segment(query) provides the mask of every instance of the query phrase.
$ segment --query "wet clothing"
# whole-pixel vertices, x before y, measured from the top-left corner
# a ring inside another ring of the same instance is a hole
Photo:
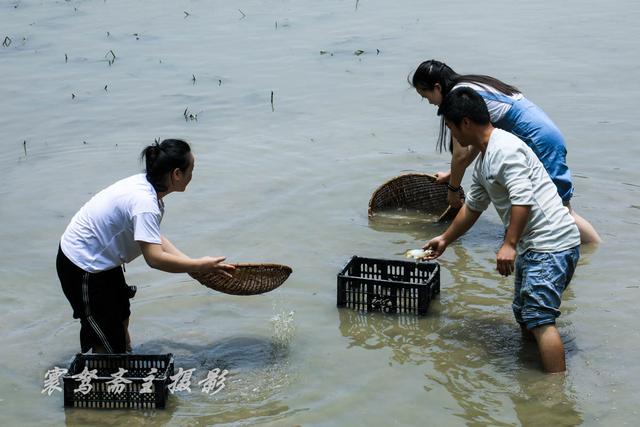
[[[139,242],[161,244],[160,224],[164,211],[164,207],[155,190],[142,173],[119,181],[96,194],[75,214],[61,238],[56,265],[62,288],[73,309],[73,317],[81,320],[80,347],[84,353],[100,343],[109,353],[124,353],[126,349],[126,333],[123,323],[130,316],[129,291],[121,266],[142,254]]]
[[[562,294],[570,282],[580,256],[579,246],[567,250],[558,252],[542,252],[528,251],[517,256],[515,264],[515,287],[512,307],[514,315],[518,323],[530,330],[536,327],[548,324],[554,324],[557,317],[561,314],[559,309]]]
[[[573,194],[573,186],[570,172],[566,160],[567,151],[564,138],[559,129],[541,109],[519,93],[509,96],[490,87],[477,84],[464,82],[457,84],[454,88],[465,86],[476,90],[483,98],[488,107],[492,124],[496,127],[512,133],[525,142],[533,151],[540,160],[557,188],[557,192],[565,203],[569,202]]]
[[[80,341],[82,353],[92,350],[95,344],[101,344],[110,353],[126,353],[126,337],[123,323],[130,315],[129,290],[123,274],[122,267],[118,267],[98,273],[89,273],[76,266],[59,248],[56,263],[57,270],[63,291],[73,309],[73,318],[81,320]]]

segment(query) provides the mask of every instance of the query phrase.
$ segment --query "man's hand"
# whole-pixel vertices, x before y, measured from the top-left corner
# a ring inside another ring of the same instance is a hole
[[[514,272],[514,267],[516,256],[516,249],[511,245],[505,242],[501,247],[497,254],[497,271],[502,275],[506,277]]]
[[[203,272],[213,272],[222,274],[229,277],[234,277],[229,273],[235,270],[235,266],[228,264],[222,262],[227,258],[221,256],[219,257],[214,257],[206,256],[198,259],[199,263],[199,267],[198,271]]]
[[[509,225],[505,234],[504,242],[497,254],[497,269],[500,274],[504,276],[508,276],[514,271],[514,267],[516,256],[516,247],[526,226],[531,208],[529,205],[512,205]]]
[[[425,256],[425,259],[430,260],[440,257],[445,250],[448,244],[442,235],[441,235],[432,239],[424,245],[422,249],[426,251],[431,250],[433,254]]]
[[[436,182],[440,184],[446,184],[449,182],[450,176],[450,171],[445,172],[439,171],[437,172],[436,172],[434,176],[436,177]]]

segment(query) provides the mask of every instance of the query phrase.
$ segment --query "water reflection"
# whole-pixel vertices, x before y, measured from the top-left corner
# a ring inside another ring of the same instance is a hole
[[[432,365],[425,372],[424,390],[428,393],[444,387],[462,410],[455,414],[470,425],[513,425],[515,418],[524,424],[541,424],[547,422],[562,425],[580,425],[582,418],[564,375],[547,375],[543,373],[535,343],[524,340],[511,312],[513,277],[503,278],[493,271],[495,260],[495,247],[501,240],[497,235],[492,241],[477,242],[471,236],[472,245],[453,244],[450,249],[449,261],[441,261],[442,272],[452,275],[452,280],[442,280],[442,294],[432,302],[427,316],[394,316],[377,313],[361,313],[346,309],[339,309],[340,333],[349,339],[349,345],[374,350],[387,348],[392,351],[391,362],[399,364]],[[566,351],[571,354],[577,350],[569,321],[564,317],[576,308],[566,302],[572,298],[572,291],[568,290],[563,299],[563,316],[559,324]]]
[[[288,405],[282,403],[282,393],[296,378],[288,362],[289,348],[280,342],[260,337],[230,337],[208,344],[197,344],[167,340],[148,341],[133,350],[138,353],[159,354],[174,353],[176,373],[181,366],[185,370],[195,368],[190,385],[191,391],[177,392],[169,397],[166,410],[151,410],[109,411],[109,417],[102,417],[102,411],[75,409],[65,409],[66,425],[158,425],[175,424],[176,420],[184,423],[183,417],[188,416],[186,424],[196,426],[243,422],[256,418],[273,421],[289,416],[292,412]],[[216,368],[228,370],[224,389],[213,395],[203,392],[198,382],[207,377],[207,372]]]
[[[368,218],[368,224],[371,229],[381,232],[401,232],[413,235],[420,239],[423,239],[428,236],[434,236],[445,230],[449,223],[445,222],[437,223],[438,216],[404,209],[394,211],[385,211],[376,213],[376,216]]]
[[[493,318],[475,317],[477,313],[469,313],[463,318],[452,318],[442,315],[423,318],[407,316],[393,316],[376,313],[361,313],[346,309],[339,309],[340,329],[343,336],[349,338],[350,345],[374,350],[386,348],[392,351],[391,361],[400,364],[410,363],[416,365],[431,364],[432,368],[426,369],[424,389],[428,393],[440,385],[455,399],[462,411],[455,415],[471,425],[513,425],[514,416],[523,424],[544,425],[553,421],[553,425],[576,425],[581,423],[582,418],[563,375],[547,375],[541,372],[534,343],[523,342],[517,328],[505,321],[504,316]]]
[[[70,426],[119,426],[123,425],[132,426],[160,426],[169,425],[177,406],[173,404],[167,404],[166,409],[156,410],[103,410],[72,408],[65,408],[64,412],[65,418],[65,425]],[[105,417],[105,411],[110,415]]]
[[[430,342],[433,338],[432,334],[438,330],[438,318],[433,318],[404,315],[391,316],[378,313],[364,313],[344,308],[346,309],[338,309],[340,321],[340,331],[343,336],[350,339],[349,347],[356,346],[368,349],[375,349],[390,348],[393,353],[392,360],[399,364],[410,363],[420,364],[428,360],[428,353],[431,348]]]

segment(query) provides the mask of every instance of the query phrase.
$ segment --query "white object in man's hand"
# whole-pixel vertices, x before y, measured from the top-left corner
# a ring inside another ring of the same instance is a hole
[[[425,250],[425,252],[430,251],[430,255],[426,256],[425,259],[429,260],[434,259],[440,257],[445,250],[448,245],[445,239],[441,235],[432,239],[423,246],[423,250]]]

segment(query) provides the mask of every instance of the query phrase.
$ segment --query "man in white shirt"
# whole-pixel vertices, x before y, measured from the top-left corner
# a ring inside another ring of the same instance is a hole
[[[438,111],[453,135],[463,147],[474,146],[480,153],[474,168],[471,187],[466,196],[465,204],[447,230],[427,243],[424,248],[434,250],[431,259],[441,256],[447,246],[470,229],[491,201],[507,229],[504,241],[497,254],[497,270],[505,277],[515,272],[515,289],[512,307],[516,319],[523,329],[531,332],[537,341],[544,367],[547,372],[560,372],[566,369],[563,344],[555,324],[562,293],[570,281],[579,258],[580,235],[574,220],[558,195],[557,190],[538,158],[526,144],[515,136],[492,126],[486,104],[480,95],[471,88],[463,87],[451,91],[443,101]]]

